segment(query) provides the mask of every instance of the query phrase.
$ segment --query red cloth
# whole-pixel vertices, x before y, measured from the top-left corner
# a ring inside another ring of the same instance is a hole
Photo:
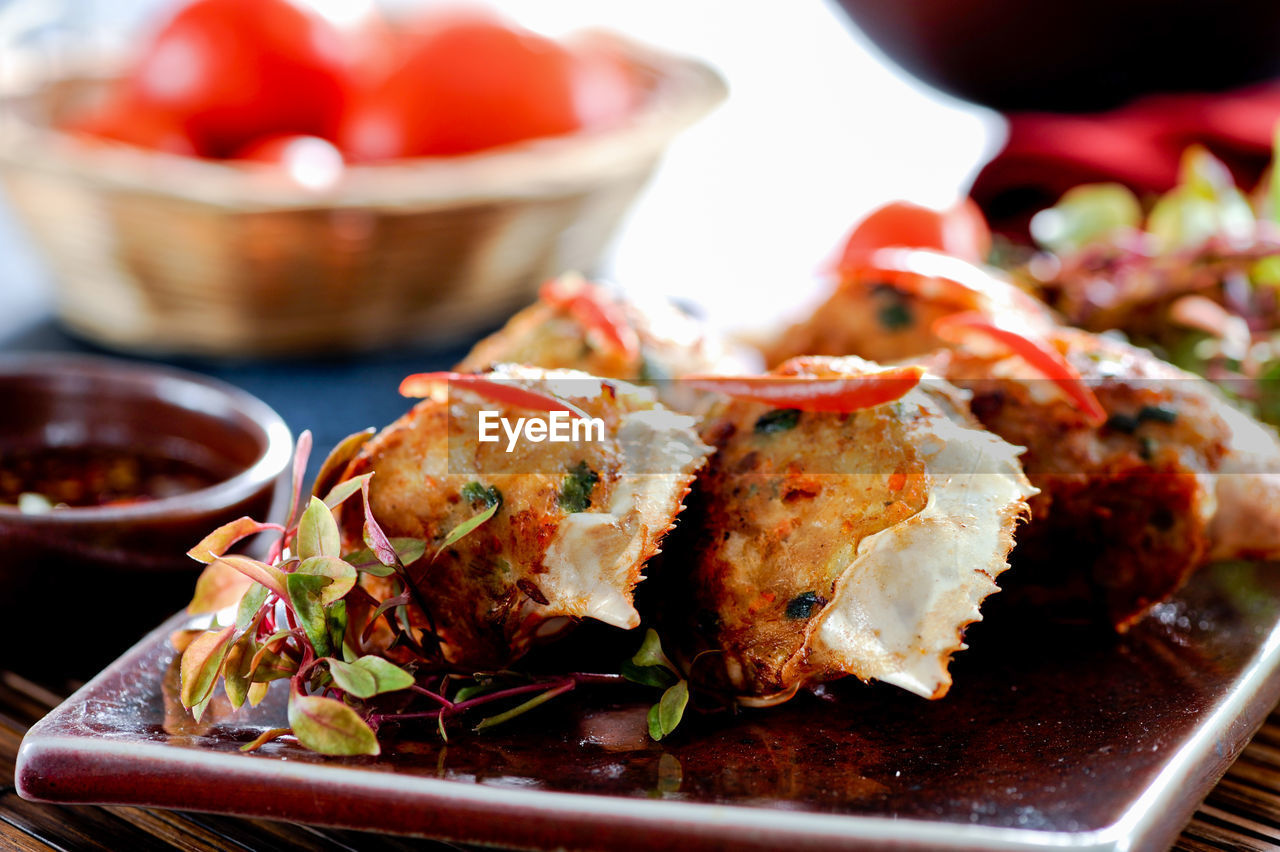
[[[1225,162],[1243,187],[1252,188],[1270,162],[1273,134],[1280,117],[1280,80],[1223,93],[1166,94],[1147,96],[1110,111],[1092,114],[1017,113],[1008,115],[1009,138],[1001,152],[981,170],[969,192],[991,220],[994,230],[1025,239],[1027,222],[1033,213],[1052,204],[1068,189],[1081,183],[1108,181],[1124,183],[1140,194],[1163,192],[1175,185],[1181,152],[1189,145],[1199,142]]]

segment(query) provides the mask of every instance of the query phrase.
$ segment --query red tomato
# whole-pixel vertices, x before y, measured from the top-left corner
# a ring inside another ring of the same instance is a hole
[[[332,18],[342,37],[349,70],[349,98],[354,96],[350,89],[366,90],[380,83],[399,63],[400,41],[394,29],[377,11],[372,0],[328,0],[327,4],[342,12],[342,17]],[[314,4],[316,0],[304,0]]]
[[[352,160],[367,161],[405,157],[461,154],[534,138],[572,133],[586,122],[612,118],[617,109],[606,102],[620,86],[629,90],[629,83],[599,61],[581,62],[568,49],[549,39],[511,25],[484,11],[455,8],[433,12],[408,26],[402,63],[377,87],[353,106],[339,135],[339,145]]]
[[[856,226],[846,241],[837,270],[857,269],[876,249],[888,247],[926,248],[944,252],[974,263],[981,263],[990,251],[991,235],[983,215],[971,200],[966,199],[949,210],[939,211],[906,202],[892,202],[872,212]]]
[[[285,0],[196,0],[179,11],[149,42],[126,84],[130,97],[148,108],[169,113],[180,120],[204,154],[224,157],[256,138],[284,132],[332,137],[340,117],[348,81],[342,34],[333,24],[309,9]]]
[[[277,135],[255,141],[234,154],[234,159],[278,166],[294,181],[302,186],[313,189],[323,189],[331,186],[339,180],[344,168],[343,156],[333,144],[319,137],[300,135]]]
[[[343,159],[336,147],[323,138],[312,136],[293,134],[280,134],[256,140],[235,153],[232,158],[262,163],[279,164],[286,163],[292,159],[308,156],[335,159],[340,163]]]
[[[184,156],[198,156],[196,144],[179,121],[169,114],[132,103],[127,98],[115,97],[98,110],[70,124],[65,129],[72,133],[112,140],[144,148]]]

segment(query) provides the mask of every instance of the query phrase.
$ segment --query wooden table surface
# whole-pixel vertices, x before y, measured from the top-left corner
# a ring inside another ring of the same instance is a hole
[[[66,806],[31,803],[19,798],[12,783],[16,753],[24,731],[60,701],[60,695],[10,672],[0,672],[0,849],[25,850],[227,850],[435,850],[439,852],[469,848],[441,842],[260,820],[119,806]],[[1279,707],[1196,813],[1173,848],[1179,850],[1280,850],[1280,711]]]

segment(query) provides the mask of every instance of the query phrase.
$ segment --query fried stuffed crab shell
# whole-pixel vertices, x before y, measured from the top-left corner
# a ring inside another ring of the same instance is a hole
[[[1063,602],[1091,598],[1099,614],[1123,631],[1176,590],[1205,555],[1216,504],[1216,474],[1228,453],[1229,429],[1221,396],[1204,381],[1159,360],[1148,352],[1108,338],[1073,329],[1055,328],[1038,343],[1053,349],[1088,391],[1087,400],[1100,409],[1095,418],[1080,395],[1067,394],[1073,383],[1052,380],[1053,367],[1036,366],[1024,356],[981,337],[926,359],[932,369],[973,394],[972,410],[987,428],[1027,449],[1021,461],[1040,493],[1032,502],[1032,521],[1020,535],[1016,558],[1035,570],[1016,573],[1018,583],[1029,580],[1056,591],[1048,597]]]
[[[696,471],[704,464],[708,449],[699,440],[693,419],[662,407],[650,390],[573,371],[504,366],[482,376],[437,374],[405,380],[409,391],[430,396],[367,443],[348,469],[348,477],[370,472],[370,506],[387,535],[425,539],[428,555],[408,568],[411,580],[427,612],[414,614],[418,627],[434,626],[447,660],[480,668],[503,666],[523,654],[535,639],[550,636],[576,619],[591,618],[623,629],[640,623],[632,598],[644,566],[679,513]],[[517,440],[479,441],[480,412],[496,412],[510,424],[521,418],[548,417],[556,406],[603,422],[602,434],[564,442]],[[447,541],[452,530],[496,506],[489,518],[454,542]],[[368,590],[379,600],[391,593],[388,581],[372,579]],[[348,538],[359,541],[359,526],[347,530]]]
[[[1221,413],[1231,432],[1226,455],[1218,472],[1215,493],[1218,506],[1210,527],[1210,559],[1253,559],[1280,560],[1280,441],[1274,427],[1260,423],[1221,398]]]
[[[741,370],[744,356],[735,352],[710,329],[665,300],[626,300],[609,288],[585,280],[575,274],[567,274],[544,283],[538,301],[517,313],[504,327],[478,343],[456,368],[463,372],[480,372],[500,363],[517,363],[553,369],[576,369],[601,377],[656,384],[662,402],[678,410],[688,410],[696,399],[674,381],[687,373]]]
[[[949,687],[948,661],[962,648],[964,626],[980,619],[980,603],[994,591],[1032,488],[1020,470],[1018,449],[984,430],[968,415],[963,395],[939,380],[927,378],[895,400],[855,410],[802,410],[739,397],[718,403],[703,423],[703,438],[717,449],[697,486],[696,512],[682,527],[691,539],[691,567],[669,568],[667,600],[687,600],[685,658],[693,660],[694,676],[735,693],[744,704],[763,705],[788,700],[800,687],[848,675],[890,683],[927,698],[941,697]],[[820,382],[887,374],[876,365],[856,358],[793,359],[768,375]]]
[[[1001,273],[936,251],[904,248],[885,248],[869,254],[866,260],[857,266],[843,268],[828,298],[811,314],[781,332],[775,340],[763,347],[766,361],[771,365],[802,355],[856,355],[882,362],[898,361],[929,353],[944,344],[932,329],[937,319],[963,311],[978,311],[990,315],[1014,315],[1038,322],[1049,322],[1053,317],[1049,308],[1005,278]]]

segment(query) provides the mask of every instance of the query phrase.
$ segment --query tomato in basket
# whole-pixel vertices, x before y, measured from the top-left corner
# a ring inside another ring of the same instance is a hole
[[[109,140],[176,155],[195,156],[199,153],[196,144],[180,120],[164,111],[140,105],[128,98],[117,95],[96,111],[69,124],[67,130],[77,135]]]
[[[180,9],[149,41],[124,85],[128,97],[144,111],[172,115],[194,139],[201,155],[226,156],[258,137],[286,133],[333,137],[348,89],[348,66],[341,32],[331,22],[304,5],[286,0],[197,0]]]
[[[340,6],[311,0],[194,0],[178,10],[144,47],[127,76],[115,87],[107,107],[67,128],[155,150],[206,157],[243,159],[246,149],[260,149],[248,159],[281,161],[281,145],[264,155],[261,146],[286,137],[311,137],[335,142],[348,162],[368,162],[409,157],[454,155],[616,123],[635,108],[640,93],[631,64],[602,43],[571,47],[509,23],[481,7],[451,7],[429,11],[394,29],[358,0]],[[322,8],[343,13],[328,19],[317,11]]]
[[[565,134],[616,119],[633,106],[634,90],[621,68],[594,54],[577,53],[550,39],[512,25],[482,10],[453,8],[429,13],[408,24],[403,37],[403,61],[384,81],[353,104],[339,132],[339,145],[353,161],[372,161],[402,157],[456,155],[540,137]]]
[[[318,137],[302,135],[274,135],[257,140],[236,152],[233,159],[272,166],[302,187],[319,190],[331,187],[341,178],[344,168],[344,158],[340,151],[328,141]]]

